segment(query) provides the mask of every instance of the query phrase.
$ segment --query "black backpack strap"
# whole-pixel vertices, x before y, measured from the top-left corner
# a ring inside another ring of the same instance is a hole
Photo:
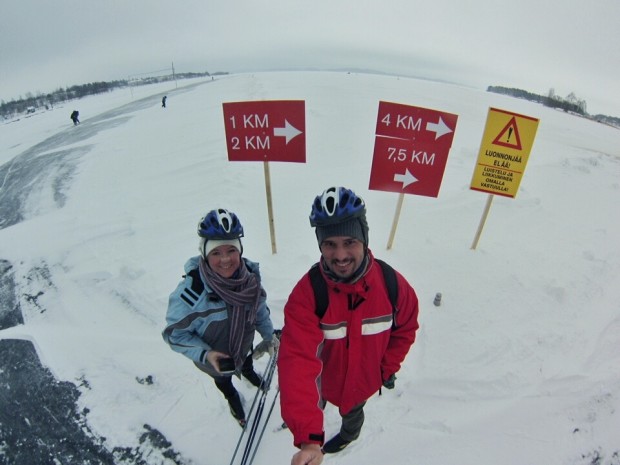
[[[398,310],[397,308],[398,292],[398,286],[396,274],[394,269],[388,264],[382,260],[378,259],[374,259],[381,267],[386,285],[389,299],[392,305],[393,317],[393,328],[396,328],[396,314]]]
[[[180,296],[187,304],[193,307],[204,290],[204,284],[200,276],[198,268],[195,268],[188,272],[186,276],[192,277],[192,282],[190,288],[186,287]]]
[[[324,315],[327,309],[328,303],[328,292],[327,285],[322,275],[319,267],[319,263],[315,263],[311,268],[308,273],[314,293],[315,301],[315,314],[321,319]]]
[[[192,283],[191,288],[197,295],[203,294],[202,293],[204,289],[204,284],[200,276],[200,273],[198,268],[196,268],[191,270],[188,274],[192,279]]]

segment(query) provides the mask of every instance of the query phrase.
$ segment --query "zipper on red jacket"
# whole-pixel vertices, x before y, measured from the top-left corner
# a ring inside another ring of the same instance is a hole
[[[348,299],[348,309],[351,311],[355,310],[360,305],[365,301],[365,298],[357,294],[349,294],[347,295]]]
[[[348,308],[349,311],[353,311],[357,309],[366,299],[358,294],[347,294]],[[350,344],[349,345],[350,339],[350,331],[347,331],[346,346],[347,350],[349,348]]]

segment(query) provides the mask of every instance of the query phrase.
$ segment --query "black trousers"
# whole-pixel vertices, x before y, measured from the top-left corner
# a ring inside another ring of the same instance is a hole
[[[365,418],[363,408],[366,402],[362,402],[356,406],[349,412],[345,415],[342,416],[342,423],[340,431],[340,434],[343,439],[350,442],[355,440],[359,437]]]
[[[237,392],[232,382],[232,375],[228,376],[219,376],[214,378],[214,382],[217,387],[224,395],[228,399],[235,396]],[[248,355],[243,364],[241,370],[241,374],[245,377],[251,377],[255,373],[254,371],[252,354]]]

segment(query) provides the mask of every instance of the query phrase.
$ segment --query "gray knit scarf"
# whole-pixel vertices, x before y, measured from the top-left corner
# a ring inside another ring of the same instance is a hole
[[[249,272],[243,259],[239,268],[231,278],[224,278],[212,270],[208,265],[205,259],[201,257],[199,263],[199,269],[202,280],[227,304],[228,312],[228,318],[230,323],[229,344],[230,356],[234,359],[237,370],[241,368],[246,354],[242,353],[242,348],[245,324],[244,317],[246,305],[250,305],[250,309],[247,313],[247,322],[253,323],[255,321],[260,298],[263,292],[256,274]]]

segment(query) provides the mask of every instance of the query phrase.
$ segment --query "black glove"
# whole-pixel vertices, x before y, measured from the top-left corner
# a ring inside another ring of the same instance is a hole
[[[395,386],[395,382],[397,378],[396,378],[395,374],[392,374],[387,380],[383,381],[383,387],[385,387],[387,389],[393,389]]]

